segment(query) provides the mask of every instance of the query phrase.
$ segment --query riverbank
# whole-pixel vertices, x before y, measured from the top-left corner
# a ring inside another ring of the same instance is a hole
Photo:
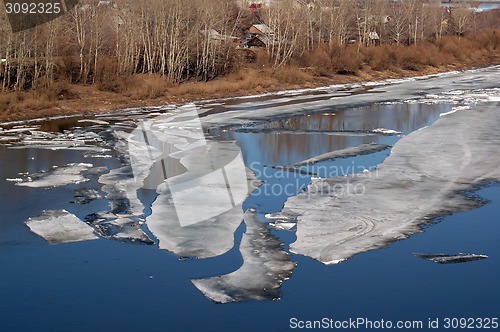
[[[408,69],[392,67],[384,70],[374,70],[370,65],[365,65],[360,69],[349,73],[339,74],[338,72],[326,73],[313,67],[301,68],[294,66],[284,67],[278,70],[267,67],[259,63],[247,64],[230,74],[208,82],[189,82],[175,85],[156,75],[136,75],[129,77],[124,81],[115,83],[129,88],[115,89],[109,86],[72,84],[59,82],[54,84],[50,89],[39,91],[15,92],[0,94],[0,122],[15,121],[57,116],[88,115],[115,111],[125,108],[184,103],[208,99],[228,98],[306,88],[313,88],[338,84],[367,82],[435,74],[451,71],[477,68],[500,64],[500,52],[484,55],[478,58],[434,66],[421,65],[417,68]]]

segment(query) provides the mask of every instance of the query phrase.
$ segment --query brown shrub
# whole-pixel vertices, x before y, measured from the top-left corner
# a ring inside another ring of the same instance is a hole
[[[479,48],[493,52],[497,50],[500,46],[500,31],[491,29],[489,30],[482,31],[476,35],[474,39]]]
[[[435,44],[431,43],[425,43],[420,46],[420,50],[419,55],[421,60],[421,64],[434,67],[438,67],[447,62],[447,61],[442,53],[441,55],[438,48]]]
[[[359,69],[361,69],[364,61],[362,53],[358,53],[356,45],[351,47],[348,47],[341,53],[333,59],[333,68],[336,73],[342,75],[356,75]]]
[[[81,98],[79,94],[71,88],[71,84],[66,81],[62,80],[53,83],[43,88],[34,90],[34,94],[41,99],[49,101],[62,100],[69,100]]]
[[[405,70],[416,71],[420,70],[422,66],[422,58],[420,54],[420,49],[416,46],[410,46],[408,47],[402,47],[398,49],[398,63],[399,67]]]
[[[462,60],[464,51],[463,47],[458,39],[456,38],[445,37],[439,42],[440,48],[442,52],[447,54],[453,58],[453,60]]]
[[[391,45],[382,45],[377,47],[371,47],[363,48],[362,51],[366,63],[374,70],[378,71],[382,71],[390,69],[397,64],[397,56],[395,47]]]
[[[304,67],[308,67],[315,71],[318,74],[322,76],[326,76],[331,73],[332,65],[332,57],[324,47],[318,47],[311,51],[307,52],[298,59],[299,66]]]

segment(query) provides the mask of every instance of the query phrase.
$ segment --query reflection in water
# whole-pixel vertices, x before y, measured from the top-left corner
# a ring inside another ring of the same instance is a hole
[[[255,127],[263,129],[263,132],[242,132],[236,131],[224,136],[234,138],[245,153],[247,164],[257,159],[267,165],[287,165],[325,153],[363,144],[376,143],[393,145],[399,138],[390,137],[380,134],[374,135],[373,130],[383,128],[394,130],[406,134],[430,124],[436,120],[441,113],[449,111],[451,105],[443,104],[436,104],[432,105],[403,103],[405,104],[376,104],[369,107],[295,116],[266,123]],[[352,136],[336,135],[325,135],[324,131],[342,131],[365,132],[366,136],[358,134]],[[285,132],[266,132],[267,129],[288,130]],[[311,131],[303,134],[304,130]],[[314,131],[319,131],[315,135]]]

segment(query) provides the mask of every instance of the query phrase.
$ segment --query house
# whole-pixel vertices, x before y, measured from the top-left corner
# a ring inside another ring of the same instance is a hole
[[[379,34],[375,31],[370,31],[368,34],[368,42],[371,44],[379,44],[380,42],[380,38]]]
[[[273,45],[275,41],[274,33],[267,25],[263,24],[255,24],[247,29],[247,33],[246,38],[245,47],[252,48],[264,48],[270,45]]]
[[[263,24],[255,24],[248,28],[246,33],[254,35],[267,36],[273,35],[273,32],[267,25]]]
[[[368,33],[368,37],[370,41],[376,41],[380,40],[380,38],[377,32],[376,31],[372,31]]]
[[[269,38],[265,36],[259,36],[255,35],[246,41],[246,47],[249,48],[266,48],[266,47],[274,44],[275,42],[274,40]]]

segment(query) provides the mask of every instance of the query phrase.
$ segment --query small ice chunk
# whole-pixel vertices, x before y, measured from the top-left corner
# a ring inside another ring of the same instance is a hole
[[[75,190],[74,199],[71,203],[82,205],[87,204],[95,200],[97,200],[101,198],[101,196],[97,190],[93,188],[81,188],[83,189],[79,189]]]
[[[4,134],[19,133],[24,133],[39,129],[39,127],[17,127],[19,128],[14,128],[6,130],[5,129],[2,133]]]
[[[32,232],[42,237],[50,243],[63,243],[74,242],[98,239],[98,237],[93,233],[93,229],[74,215],[65,210],[57,210],[53,211],[45,211],[38,217],[29,219],[25,222]]]
[[[457,255],[443,254],[427,254],[413,253],[412,255],[416,257],[431,261],[432,262],[440,264],[449,264],[469,262],[471,261],[482,260],[488,258],[486,255],[468,254],[461,253]]]
[[[383,128],[377,128],[371,131],[374,133],[380,133],[386,135],[398,135],[402,133],[400,132],[395,130]]]
[[[9,182],[15,182],[17,183],[25,181],[21,178],[7,178],[6,181]]]
[[[20,140],[20,138],[12,136],[0,136],[0,142],[7,142],[16,141]]]
[[[103,120],[89,119],[82,119],[77,121],[79,122],[77,123],[89,123],[103,125],[109,125],[109,122]]]
[[[138,242],[148,244],[154,244],[154,242],[142,231],[140,223],[132,219],[128,218],[117,218],[117,219],[106,221],[94,223],[93,224],[97,232],[106,238],[116,240],[123,242],[131,242],[135,243]]]
[[[272,214],[265,214],[265,218],[267,219],[271,219],[271,220],[275,219],[280,220],[286,220],[290,219],[286,216],[282,216],[279,214],[274,213]]]
[[[74,163],[61,167],[54,168],[46,172],[38,173],[26,176],[26,178],[21,182],[16,183],[16,185],[20,186],[36,188],[44,188],[64,186],[70,184],[75,184],[89,181],[81,174],[85,171],[87,171],[94,166],[93,165],[84,163]]]
[[[293,229],[296,225],[296,223],[280,222],[275,222],[268,224],[278,230],[289,230]]]

